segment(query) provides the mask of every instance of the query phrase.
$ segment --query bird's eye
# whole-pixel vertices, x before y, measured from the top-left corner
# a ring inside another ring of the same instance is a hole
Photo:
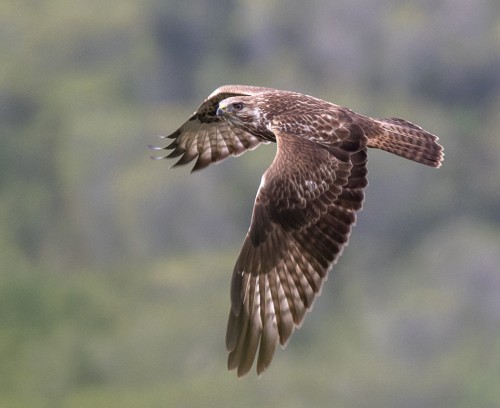
[[[243,103],[239,102],[235,103],[233,105],[234,110],[239,111],[241,111],[243,109],[244,105]]]

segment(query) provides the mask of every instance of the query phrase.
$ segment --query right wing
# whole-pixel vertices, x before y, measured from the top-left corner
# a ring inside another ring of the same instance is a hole
[[[310,309],[326,278],[329,270],[336,261],[348,240],[351,229],[356,220],[355,212],[361,208],[364,196],[363,189],[366,185],[366,138],[358,125],[352,125],[347,130],[346,139],[338,141],[337,146],[327,149],[307,140],[275,131],[278,138],[278,151],[275,160],[264,176],[256,199],[250,227],[234,269],[231,287],[231,304],[226,337],[226,345],[229,352],[228,369],[237,369],[238,376],[246,375],[257,358],[257,373],[261,373],[269,366],[278,343],[284,347],[295,328],[302,324],[306,311]],[[352,151],[343,150],[344,145]],[[346,161],[337,159],[345,157]]]
[[[253,95],[271,90],[271,88],[239,85],[225,85],[218,88],[209,96],[180,128],[170,135],[162,138],[174,139],[167,147],[160,147],[148,146],[153,151],[172,150],[169,154],[152,158],[159,159],[181,157],[173,166],[183,165],[197,159],[192,171],[201,169],[212,163],[221,161],[230,156],[239,156],[247,150],[253,150],[261,143],[269,143],[276,140],[270,135],[252,134],[217,116],[216,112],[219,102],[229,97],[241,95]]]

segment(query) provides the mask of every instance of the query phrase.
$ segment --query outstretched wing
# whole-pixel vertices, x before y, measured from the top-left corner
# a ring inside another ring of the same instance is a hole
[[[168,155],[153,157],[157,159],[181,157],[174,166],[183,165],[197,159],[192,171],[201,169],[212,163],[221,161],[230,156],[237,156],[248,150],[254,149],[261,143],[268,143],[275,140],[269,140],[262,137],[264,135],[253,134],[235,126],[229,122],[216,116],[216,112],[219,102],[231,96],[244,95],[253,95],[270,90],[270,88],[238,85],[225,85],[215,90],[180,128],[170,135],[163,138],[174,139],[167,147],[148,146],[153,150],[157,151],[164,150],[172,150]]]
[[[314,143],[301,135],[291,135],[290,120],[280,129],[273,129],[277,137],[278,149],[275,159],[264,175],[256,198],[251,224],[233,272],[231,288],[231,310],[229,316],[226,339],[226,345],[229,352],[228,369],[236,369],[239,377],[249,372],[258,351],[257,370],[259,374],[267,368],[271,361],[278,342],[284,347],[295,328],[301,325],[306,311],[312,307],[314,299],[318,295],[331,267],[336,261],[347,242],[352,226],[356,220],[355,212],[361,208],[364,196],[363,189],[367,185],[366,154],[367,139],[359,125],[352,123],[337,123],[336,127],[329,130],[328,144]]]

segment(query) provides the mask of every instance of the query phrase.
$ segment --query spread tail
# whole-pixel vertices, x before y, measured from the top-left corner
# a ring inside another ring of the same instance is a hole
[[[369,147],[381,149],[405,158],[433,167],[440,167],[444,156],[443,150],[442,146],[437,143],[438,137],[405,120],[395,118],[377,120],[381,127],[381,133],[369,136],[368,143]]]

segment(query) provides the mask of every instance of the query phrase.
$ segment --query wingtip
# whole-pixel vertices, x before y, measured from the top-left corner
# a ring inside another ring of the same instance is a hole
[[[149,150],[155,151],[159,151],[167,149],[164,147],[155,146],[150,144],[147,146]]]
[[[250,371],[251,367],[251,366],[249,367],[241,363],[237,370],[237,374],[238,378],[241,378],[246,375]]]
[[[264,374],[269,366],[269,364],[257,364],[257,374],[258,378],[261,378]]]

